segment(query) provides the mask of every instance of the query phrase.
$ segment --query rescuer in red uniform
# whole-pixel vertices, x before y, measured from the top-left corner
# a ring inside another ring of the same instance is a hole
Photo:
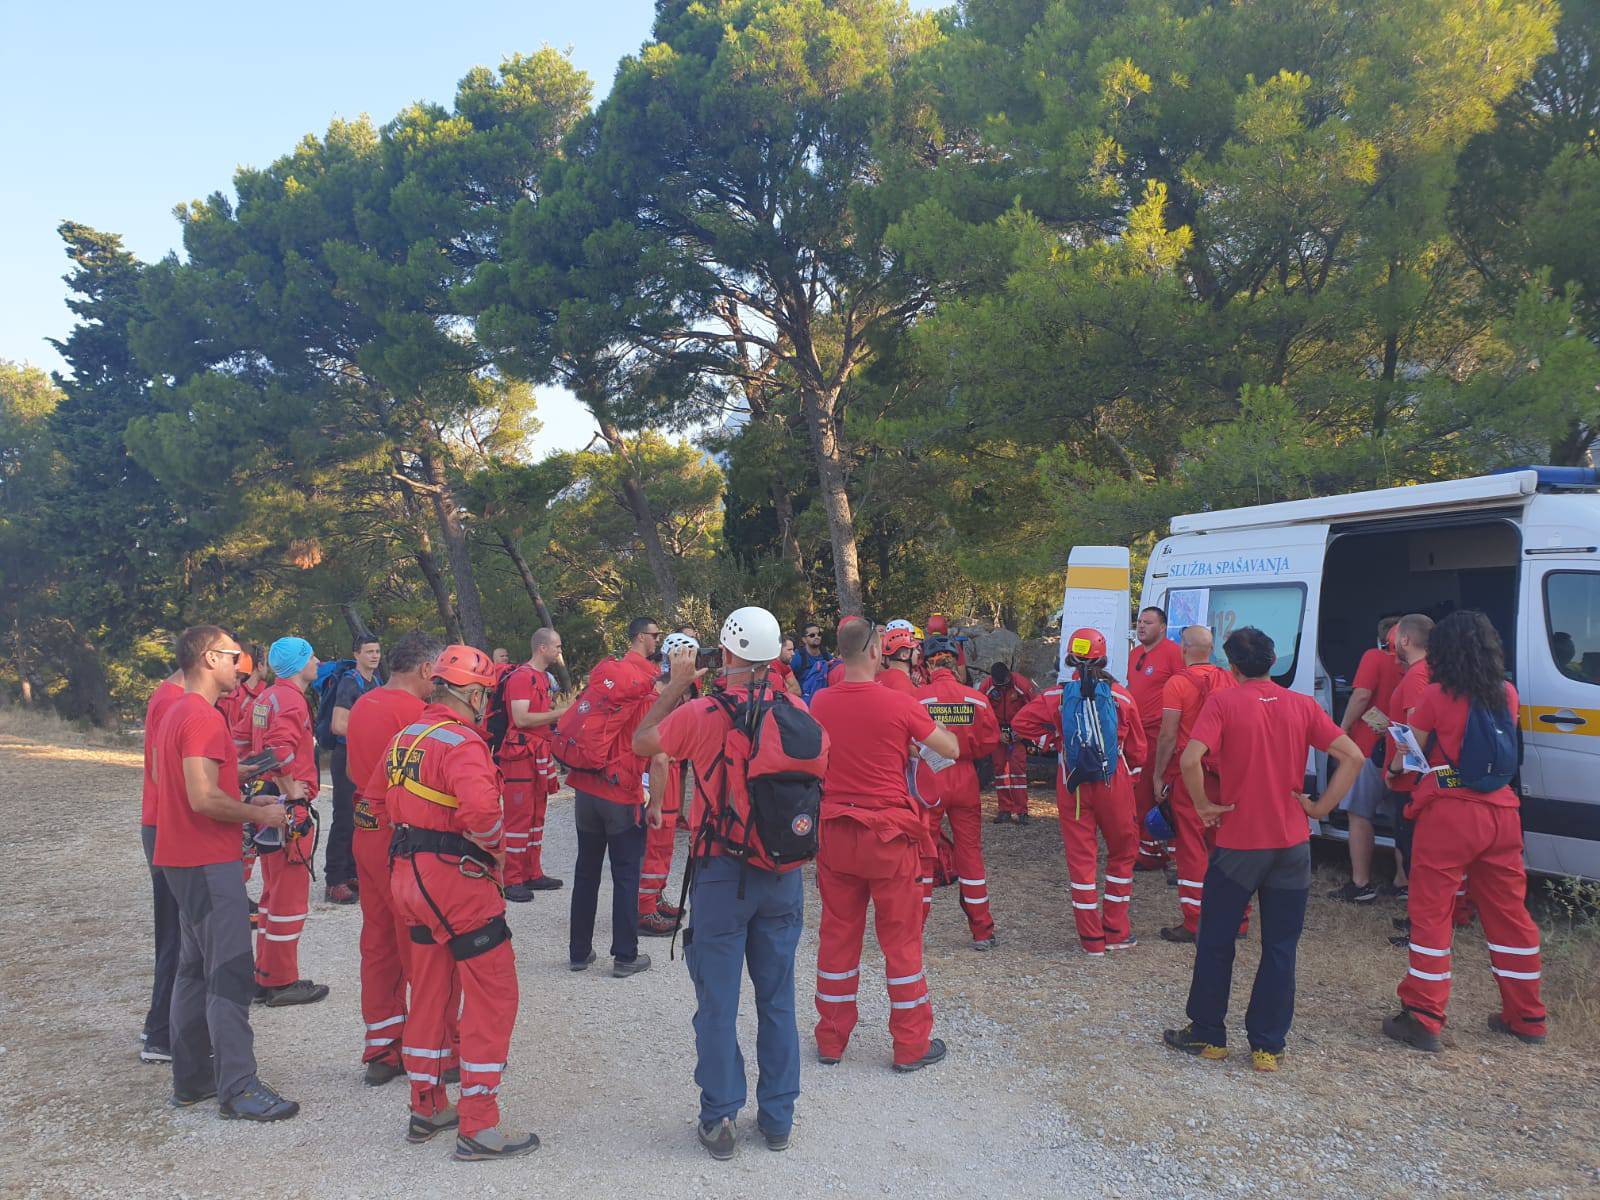
[[[1184,668],[1185,660],[1178,644],[1169,638],[1166,614],[1162,608],[1151,606],[1140,611],[1135,629],[1137,645],[1129,657],[1127,689],[1139,708],[1146,744],[1145,761],[1133,764],[1140,769],[1135,779],[1136,811],[1140,844],[1135,870],[1159,870],[1168,863],[1169,846],[1150,837],[1145,820],[1156,803],[1163,780],[1155,766],[1159,733],[1162,722],[1162,695],[1167,681]]]
[[[1038,688],[1028,677],[1012,670],[1004,662],[995,662],[980,690],[990,704],[999,727],[1001,742],[993,754],[994,780],[998,810],[993,823],[1002,824],[1012,821],[1022,825],[1028,823],[1028,767],[1026,742],[1015,738],[1011,724],[1017,714],[1038,695]]]
[[[423,1143],[443,1130],[459,1127],[454,1157],[465,1162],[529,1154],[540,1146],[535,1133],[500,1130],[497,1098],[517,1011],[518,981],[498,877],[504,870],[504,824],[498,776],[486,742],[476,732],[494,682],[493,666],[486,655],[470,646],[447,646],[434,663],[432,696],[420,716],[395,736],[386,752],[388,814],[395,827],[391,888],[395,906],[410,927],[411,1006],[401,1053],[412,1085],[408,1141]],[[445,1016],[458,971],[461,985],[459,1111],[448,1106],[441,1063],[451,1054]]]

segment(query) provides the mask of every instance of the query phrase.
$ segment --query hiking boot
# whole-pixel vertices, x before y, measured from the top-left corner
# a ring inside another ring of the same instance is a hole
[[[506,901],[514,903],[522,903],[531,902],[533,898],[533,890],[529,884],[519,883],[504,887],[503,897]]]
[[[972,950],[980,952],[987,952],[993,949],[997,943],[996,937],[992,933],[989,937],[982,939],[975,939],[972,943]]]
[[[842,1057],[830,1056],[825,1055],[819,1048],[817,1052],[817,1059],[819,1063],[824,1066],[833,1066],[837,1065],[842,1061]]]
[[[1343,903],[1366,904],[1371,903],[1377,899],[1377,890],[1371,883],[1361,884],[1351,881],[1339,888],[1326,893],[1328,899]]]
[[[768,1149],[777,1153],[789,1149],[791,1138],[791,1133],[787,1131],[779,1134],[761,1128],[762,1135]]]
[[[1408,934],[1399,934],[1388,937],[1387,941],[1392,947],[1401,948],[1408,948],[1410,941],[1410,935]]]
[[[1025,811],[1015,814],[1014,819],[1017,824],[1025,826],[1031,823],[1031,817],[1028,812]]]
[[[264,1004],[272,993],[273,989],[258,983],[255,988],[252,998],[252,1004]]]
[[[453,1158],[458,1161],[485,1161],[519,1156],[529,1154],[539,1149],[540,1143],[538,1136],[531,1132],[506,1133],[496,1128],[481,1131],[471,1136],[458,1133]]]
[[[214,1085],[207,1085],[204,1091],[193,1093],[184,1092],[175,1088],[170,1101],[171,1106],[177,1108],[190,1107],[216,1097],[217,1091]]]
[[[1546,1039],[1546,1033],[1541,1031],[1536,1033],[1519,1031],[1506,1022],[1500,1014],[1491,1014],[1487,1020],[1487,1026],[1490,1031],[1505,1034],[1513,1037],[1527,1045],[1542,1045]]]
[[[1133,868],[1135,872],[1145,872],[1166,871],[1166,864],[1158,862],[1151,862],[1137,861]]]
[[[1285,1052],[1279,1052],[1275,1053],[1260,1049],[1252,1049],[1252,1069],[1257,1072],[1264,1073],[1274,1073],[1278,1072],[1285,1058]]]
[[[1012,814],[1005,812],[997,812],[991,822],[996,825],[1000,825],[1010,823],[1012,819]]]
[[[617,978],[626,978],[643,972],[649,969],[651,962],[649,955],[640,952],[634,960],[626,962],[614,958],[612,975]]]
[[[1178,887],[1179,876],[1176,867],[1170,865],[1164,868],[1164,876],[1167,887]]]
[[[1181,925],[1160,928],[1159,935],[1165,941],[1178,944],[1194,944],[1197,940],[1197,935]]]
[[[924,1055],[919,1059],[909,1063],[893,1063],[893,1069],[899,1073],[908,1073],[918,1071],[927,1066],[936,1064],[944,1059],[947,1054],[947,1047],[945,1042],[938,1038],[932,1038]]]
[[[366,1064],[363,1079],[364,1084],[369,1087],[379,1087],[407,1074],[403,1065],[389,1060],[378,1059],[370,1061]]]
[[[293,1118],[300,1110],[300,1104],[286,1099],[257,1079],[230,1100],[220,1104],[221,1116],[226,1119],[239,1119],[258,1122],[270,1122]]]
[[[455,1107],[447,1107],[431,1115],[425,1115],[414,1112],[410,1114],[406,1140],[412,1144],[424,1144],[442,1131],[459,1128],[459,1117]]]
[[[442,1072],[440,1078],[441,1085],[460,1085],[460,1066],[451,1066]]]
[[[268,1007],[278,1007],[302,1005],[318,1002],[327,997],[330,990],[328,985],[317,984],[310,980],[302,979],[281,987],[267,989],[268,993],[262,1002]]]
[[[1386,1018],[1382,1024],[1383,1033],[1393,1039],[1423,1052],[1438,1053],[1442,1048],[1442,1044],[1437,1034],[1427,1029],[1418,1022],[1411,1012],[1403,1010],[1399,1014]]]
[[[1108,941],[1107,947],[1108,951],[1118,951],[1130,949],[1136,947],[1138,943],[1136,936],[1130,932],[1122,940],[1114,941]]]
[[[583,971],[596,961],[596,954],[592,950],[585,959],[581,961],[568,961],[569,970],[575,972]]]
[[[146,1042],[139,1052],[139,1062],[147,1064],[170,1064],[172,1060],[172,1055],[169,1048],[155,1043]]]
[[[328,885],[325,891],[325,902],[340,905],[348,905],[357,903],[358,897],[355,889],[347,883]]]
[[[1395,929],[1405,933],[1409,933],[1411,926],[1410,918],[1408,917],[1396,917],[1392,919],[1392,924]]]
[[[1406,902],[1409,898],[1409,889],[1407,884],[1384,884],[1377,888],[1378,896],[1381,898]]]
[[[1088,944],[1080,943],[1080,952],[1084,955],[1090,957],[1105,957],[1106,952],[1103,946],[1098,947],[1094,947]]]
[[[643,916],[639,919],[638,928],[640,935],[655,937],[670,937],[678,930],[678,922],[662,915],[658,911]]]
[[[1191,1023],[1176,1030],[1170,1029],[1163,1031],[1163,1041],[1170,1047],[1181,1052],[1213,1061],[1219,1061],[1226,1058],[1228,1052],[1225,1046],[1213,1044],[1197,1037]]]
[[[711,1123],[697,1123],[697,1137],[700,1143],[715,1160],[726,1161],[733,1157],[737,1148],[737,1131],[735,1119],[726,1117]]]
[[[563,879],[546,875],[542,875],[526,883],[527,887],[534,891],[560,890],[564,885]]]
[[[681,920],[684,914],[683,909],[664,900],[658,900],[656,909],[657,913],[672,920]]]

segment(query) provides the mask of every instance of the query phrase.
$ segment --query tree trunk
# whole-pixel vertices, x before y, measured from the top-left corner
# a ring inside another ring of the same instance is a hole
[[[636,473],[621,432],[615,425],[597,417],[601,434],[611,450],[624,464],[623,481],[624,494],[649,564],[658,586],[665,611],[662,616],[667,624],[675,621],[679,614],[680,593],[672,563],[661,542],[653,511],[641,482]]]
[[[463,641],[488,653],[489,649],[480,596],[471,559],[469,542],[442,461],[433,453],[421,453],[419,458],[430,486],[430,495],[454,580]]]
[[[356,609],[354,601],[348,601],[341,605],[342,612],[353,640],[359,640],[363,642],[378,640],[375,635]]]
[[[846,487],[844,462],[835,429],[834,416],[837,392],[826,394],[808,385],[802,389],[802,400],[818,469],[819,485],[829,524],[839,615],[864,615],[857,545],[850,499]]]
[[[516,541],[503,531],[497,530],[503,546],[517,568],[542,627],[555,628],[553,620],[526,559]],[[557,659],[554,665],[561,692],[571,692],[572,681],[564,661]]]
[[[65,715],[72,717],[87,716],[96,727],[109,727],[115,723],[116,715],[102,658],[96,647],[84,640],[76,639],[70,643],[67,671],[68,684],[65,696],[69,710]]]
[[[401,484],[398,489],[404,509],[411,523],[416,539],[412,554],[433,595],[441,623],[449,643],[460,643],[462,639],[459,619],[450,593],[444,582],[434,553],[426,519],[410,489]]]
[[[21,704],[25,707],[31,707],[33,702],[32,682],[27,667],[20,621],[14,621],[13,635],[14,641],[14,659],[19,681]]]
[[[806,574],[804,560],[794,527],[795,517],[792,497],[785,477],[780,473],[773,483],[771,490],[780,539],[782,557],[800,579],[804,579]]]

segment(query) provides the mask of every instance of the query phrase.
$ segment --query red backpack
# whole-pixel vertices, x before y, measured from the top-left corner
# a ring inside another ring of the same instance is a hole
[[[622,744],[625,733],[629,737],[653,699],[653,692],[634,686],[616,676],[616,662],[605,662],[596,667],[578,699],[555,724],[550,741],[551,757],[568,769],[605,775],[611,772],[626,751],[631,755],[631,747]]]
[[[722,769],[718,795],[713,799],[695,778],[702,809],[699,835],[726,855],[765,870],[787,871],[813,859],[817,855],[822,786],[829,754],[828,735],[806,709],[763,681],[743,700],[718,691],[709,697],[728,715],[732,725],[717,763]]]

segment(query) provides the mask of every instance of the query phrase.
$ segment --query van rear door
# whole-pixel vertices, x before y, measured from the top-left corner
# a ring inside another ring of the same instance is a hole
[[[1279,652],[1272,676],[1281,685],[1313,695],[1317,673],[1316,636],[1322,570],[1329,534],[1327,523],[1235,529],[1205,534],[1181,534],[1162,540],[1154,550],[1148,567],[1144,603],[1160,605],[1168,612],[1169,636],[1176,638],[1188,624],[1205,624],[1215,632],[1217,663],[1224,665],[1223,642],[1234,629],[1252,625],[1271,636]]]

